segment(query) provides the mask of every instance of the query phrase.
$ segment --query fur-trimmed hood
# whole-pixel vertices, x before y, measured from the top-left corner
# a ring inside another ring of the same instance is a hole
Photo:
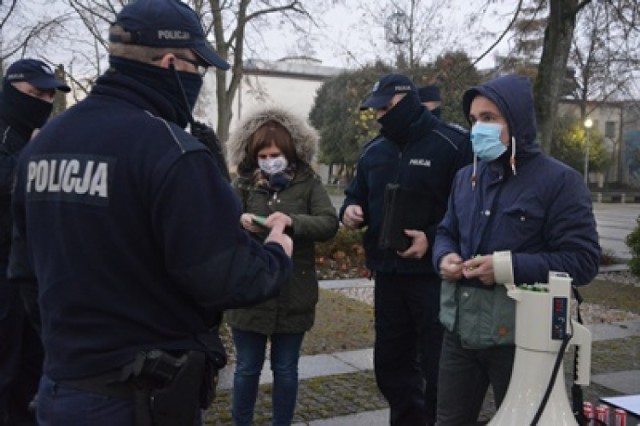
[[[251,112],[243,119],[239,123],[233,130],[227,143],[228,157],[231,166],[236,166],[244,159],[247,154],[247,146],[253,133],[265,123],[271,120],[278,122],[288,130],[292,138],[298,158],[310,165],[318,149],[319,136],[318,133],[304,118],[285,109],[280,107],[271,106],[269,107],[263,107]]]

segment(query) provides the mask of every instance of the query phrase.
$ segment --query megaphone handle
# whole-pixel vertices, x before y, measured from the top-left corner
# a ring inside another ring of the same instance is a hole
[[[581,385],[589,385],[590,381],[592,339],[590,331],[584,326],[572,320],[573,334],[571,341],[572,344],[576,345],[576,351],[577,355],[576,359],[577,365],[577,374],[575,383]]]

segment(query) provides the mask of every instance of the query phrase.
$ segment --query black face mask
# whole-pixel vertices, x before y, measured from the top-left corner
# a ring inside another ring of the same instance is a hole
[[[422,110],[422,106],[417,93],[411,92],[407,92],[407,94],[392,108],[382,117],[377,121],[382,125],[381,133],[392,140],[397,143],[404,143],[407,137],[411,123],[415,120]]]
[[[176,123],[183,128],[192,121],[191,113],[194,107],[203,83],[203,79],[199,74],[168,69],[163,68],[152,65],[117,57],[111,56],[110,63],[115,69],[135,79],[159,92],[173,104],[176,117]]]
[[[441,115],[442,111],[441,107],[436,107],[430,111],[432,115],[439,119],[441,118]]]
[[[53,103],[26,94],[18,90],[10,83],[5,81],[3,85],[2,102],[0,102],[0,112],[15,129],[28,138],[35,128],[40,128],[45,124],[51,113],[53,108]]]

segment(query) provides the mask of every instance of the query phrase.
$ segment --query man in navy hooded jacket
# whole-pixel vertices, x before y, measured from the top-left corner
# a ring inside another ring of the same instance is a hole
[[[149,415],[149,407],[160,410],[184,408],[191,419],[173,424],[193,425],[198,419],[200,381],[166,403],[153,402],[146,390],[142,393],[146,407],[135,409],[133,393],[159,383],[153,375],[132,387],[123,366],[132,365],[132,374],[147,371],[132,363],[138,354],[150,360],[161,350],[176,357],[185,352],[203,354],[218,362],[223,355],[214,352],[218,321],[222,309],[246,306],[276,295],[291,272],[291,239],[283,233],[284,224],[275,224],[264,245],[258,244],[238,226],[242,208],[206,146],[184,131],[203,82],[200,72],[210,66],[226,70],[230,66],[209,46],[196,13],[178,0],[138,0],[123,7],[110,31],[110,69],[98,79],[89,96],[50,122],[24,151],[19,163],[13,208],[19,233],[25,236],[39,289],[43,342],[46,354],[38,401],[38,422],[43,425],[132,425],[135,414]]]
[[[436,227],[444,213],[451,185],[457,170],[470,162],[472,157],[468,135],[439,121],[421,104],[417,89],[408,77],[400,74],[389,74],[382,77],[374,86],[371,96],[363,103],[362,108],[374,108],[381,127],[381,137],[376,138],[365,147],[357,166],[356,176],[345,191],[346,197],[340,215],[343,224],[348,228],[367,227],[364,237],[366,265],[375,275],[375,320],[376,338],[374,350],[374,366],[378,386],[390,405],[390,424],[395,425],[419,425],[432,424],[435,420],[438,365],[442,332],[438,319],[440,280],[431,263],[431,249]],[[413,213],[420,223],[404,230],[410,242],[408,248],[399,251],[379,245],[384,213],[384,197],[388,184],[395,184],[415,197],[399,208]]]
[[[471,424],[476,422],[487,388],[491,383],[497,407],[501,404],[509,384],[514,354],[515,302],[506,295],[504,283],[546,283],[550,271],[566,272],[572,277],[574,286],[588,284],[598,272],[600,250],[590,195],[579,173],[562,163],[543,154],[535,141],[536,131],[534,104],[530,83],[526,77],[507,75],[468,90],[463,97],[463,111],[472,124],[471,139],[476,158],[473,165],[463,169],[457,174],[446,214],[437,231],[433,259],[443,278],[440,317],[445,329],[439,379],[437,425],[444,426]]]

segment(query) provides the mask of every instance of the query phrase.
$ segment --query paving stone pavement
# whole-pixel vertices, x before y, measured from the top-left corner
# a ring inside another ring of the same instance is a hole
[[[301,357],[299,366],[300,388],[294,426],[370,426],[387,425],[389,413],[386,403],[377,390],[373,373],[373,349]],[[631,365],[634,369],[592,375],[592,385],[584,388],[585,400],[598,404],[598,397],[640,394],[640,360],[637,355],[640,350],[640,319],[609,324],[598,324],[589,327],[592,332],[594,347],[599,344],[602,352],[606,353],[607,342],[633,339],[630,349],[623,349],[634,353]],[[231,424],[228,414],[233,371],[231,367],[222,372],[219,386],[223,395],[217,414],[212,414],[206,424],[219,425]],[[273,378],[267,360],[261,376],[261,389],[256,411],[256,425],[268,425],[270,412],[270,388]],[[321,287],[337,290],[350,286],[354,288],[365,288],[372,285],[370,281],[364,279],[321,281]],[[487,397],[480,417],[488,420],[495,412],[490,395]],[[565,381],[568,387],[572,384],[571,358],[568,354],[565,358]],[[593,357],[592,371],[598,371],[598,357]]]

